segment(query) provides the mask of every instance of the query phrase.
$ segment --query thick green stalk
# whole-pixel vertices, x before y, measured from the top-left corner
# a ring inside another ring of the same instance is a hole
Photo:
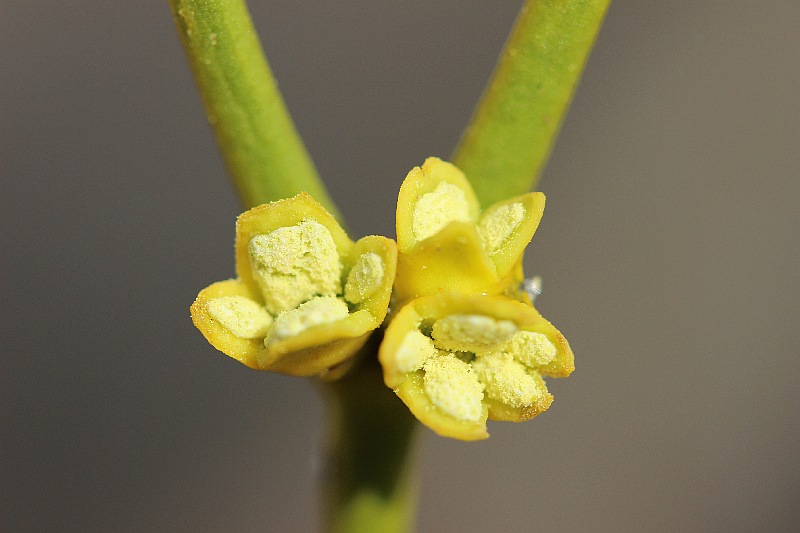
[[[297,132],[280,94],[264,55],[244,0],[170,0],[173,15],[209,120],[241,201],[247,207],[292,196],[302,191],[308,192],[334,214],[338,214]]]
[[[535,184],[548,156],[608,6],[610,0],[526,0],[486,90],[453,156],[453,162],[463,170],[472,183],[482,204],[486,206],[503,199],[529,191]]]
[[[338,381],[324,384],[329,399],[328,403],[333,412],[330,417],[330,430],[327,451],[324,509],[324,524],[329,533],[403,533],[413,530],[417,495],[414,446],[417,422],[406,407],[383,382],[380,368],[374,356],[369,355],[378,349],[375,344],[364,364]]]

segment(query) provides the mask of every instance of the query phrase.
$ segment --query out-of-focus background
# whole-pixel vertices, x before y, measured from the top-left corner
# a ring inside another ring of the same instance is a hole
[[[598,531],[797,531],[800,527],[800,216],[800,2],[678,2],[618,0],[613,4],[543,179],[548,208],[527,256],[527,271],[545,279],[538,307],[570,340],[578,362],[573,377],[549,382],[556,401],[546,414],[523,425],[491,423],[490,440],[472,444],[443,439],[424,429],[419,443],[421,490],[418,531]],[[248,370],[210,347],[190,322],[188,308],[200,288],[233,275],[232,239],[239,207],[207,127],[165,1],[143,2],[1,0],[0,38],[0,531],[74,532],[316,531],[319,511],[320,444],[324,434],[324,404],[308,381]],[[396,190],[409,169],[431,154],[447,157],[457,142],[520,5],[519,1],[299,2],[251,1],[255,21],[296,123],[355,234],[392,234]]]

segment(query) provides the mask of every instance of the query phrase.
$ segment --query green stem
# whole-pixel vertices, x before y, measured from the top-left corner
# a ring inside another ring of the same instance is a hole
[[[324,385],[334,412],[330,418],[324,509],[325,513],[324,522],[330,533],[369,533],[374,532],[399,533],[412,531],[415,513],[417,484],[414,468],[414,437],[418,424],[403,403],[383,383],[380,367],[374,356],[377,344],[372,357],[361,366],[338,381]]]
[[[484,206],[531,190],[547,158],[608,6],[610,0],[526,0],[483,97],[453,156],[454,163],[462,169],[471,181],[480,200]]]
[[[292,196],[305,190],[338,217],[338,212],[324,187],[284,104],[263,52],[244,0],[170,0],[173,15],[209,120],[241,201],[247,207]]]

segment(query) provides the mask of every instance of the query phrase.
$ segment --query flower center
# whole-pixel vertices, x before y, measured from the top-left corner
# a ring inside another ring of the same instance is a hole
[[[265,345],[296,335],[312,327],[335,322],[347,317],[350,311],[348,304],[359,304],[374,294],[380,287],[385,275],[383,259],[377,253],[367,252],[360,255],[348,274],[344,290],[341,281],[343,265],[330,232],[324,225],[312,220],[304,220],[297,225],[279,228],[269,233],[255,236],[248,242],[248,251],[254,277],[264,300],[264,306],[243,296],[225,296],[208,301],[207,307],[210,315],[234,335],[241,338],[264,338]]]
[[[423,385],[425,393],[434,405],[457,420],[474,421],[480,417],[484,396],[513,408],[527,407],[546,397],[547,389],[537,370],[555,359],[556,347],[544,334],[521,330],[510,320],[499,320],[483,315],[452,314],[435,321],[430,329],[432,339],[417,328],[406,333],[395,354],[396,369],[403,374],[423,370]]]

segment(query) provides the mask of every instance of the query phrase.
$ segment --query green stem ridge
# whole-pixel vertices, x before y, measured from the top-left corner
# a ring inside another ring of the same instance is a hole
[[[483,206],[527,192],[533,188],[548,156],[608,6],[610,0],[526,0],[522,8],[490,81],[453,157],[453,161],[470,179]]]
[[[173,16],[207,115],[241,201],[247,207],[293,196],[302,191],[308,192],[338,218],[338,213],[317,172],[285,106],[261,47],[244,0],[170,0]]]

